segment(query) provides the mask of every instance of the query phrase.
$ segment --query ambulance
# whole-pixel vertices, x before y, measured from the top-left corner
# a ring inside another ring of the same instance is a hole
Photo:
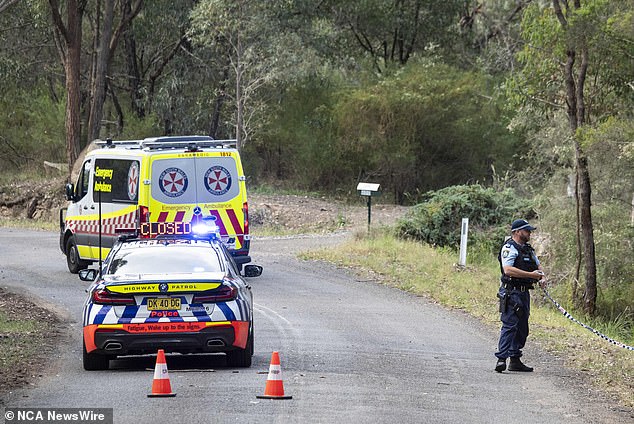
[[[159,234],[177,235],[185,232],[203,217],[212,217],[219,228],[222,240],[227,246],[239,268],[250,261],[249,250],[250,241],[248,219],[248,208],[245,178],[239,153],[234,140],[217,140],[204,136],[176,136],[120,141],[106,140],[93,142],[94,146],[85,156],[75,184],[66,184],[67,207],[60,210],[60,248],[66,257],[69,271],[74,273],[104,259],[121,233],[138,231],[140,237],[154,238]]]

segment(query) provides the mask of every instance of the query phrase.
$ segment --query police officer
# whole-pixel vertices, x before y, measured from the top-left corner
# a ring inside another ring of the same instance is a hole
[[[507,358],[510,358],[508,371],[532,372],[534,368],[524,365],[520,359],[529,331],[528,321],[530,312],[530,298],[529,289],[533,289],[536,282],[543,284],[544,276],[540,263],[533,249],[528,242],[532,232],[536,229],[523,219],[516,219],[511,226],[511,237],[503,245],[498,257],[501,270],[501,283],[498,295],[500,302],[500,309],[502,325],[499,341],[498,350],[494,355],[498,358],[494,371],[501,372],[507,369]]]

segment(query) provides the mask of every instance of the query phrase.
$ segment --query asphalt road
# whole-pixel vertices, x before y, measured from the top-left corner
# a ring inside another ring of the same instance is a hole
[[[4,407],[77,408],[114,408],[114,423],[222,423],[226,422],[273,423],[391,422],[414,423],[632,423],[631,415],[594,396],[554,359],[527,345],[525,362],[536,367],[536,373],[494,373],[497,332],[459,312],[449,311],[418,297],[369,281],[359,281],[353,275],[326,264],[296,260],[295,251],[340,241],[340,237],[257,239],[252,243],[253,262],[264,266],[263,276],[251,280],[255,301],[255,362],[250,369],[228,369],[222,355],[166,356],[174,398],[146,398],[151,389],[155,357],[112,360],[109,371],[84,372],[81,361],[81,311],[87,285],[68,272],[55,233],[0,229],[0,285],[30,293],[43,304],[48,304],[64,316],[69,333],[68,342],[59,346],[46,374],[35,387],[8,393],[0,401]],[[255,397],[264,391],[271,352],[280,351],[285,391],[293,400],[263,400]]]

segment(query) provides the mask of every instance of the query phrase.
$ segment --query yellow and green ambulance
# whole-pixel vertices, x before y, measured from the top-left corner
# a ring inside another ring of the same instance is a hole
[[[160,234],[176,235],[203,218],[213,217],[223,240],[240,268],[250,261],[249,244],[248,206],[244,171],[234,140],[217,140],[204,136],[179,136],[120,141],[95,141],[96,148],[87,152],[75,184],[66,184],[66,195],[69,205],[60,211],[60,248],[66,256],[69,272],[76,273],[91,263],[104,259],[121,232],[136,232],[142,237],[153,238]]]

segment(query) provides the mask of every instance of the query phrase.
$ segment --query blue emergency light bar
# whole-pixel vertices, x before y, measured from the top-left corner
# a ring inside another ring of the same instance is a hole
[[[199,222],[194,225],[191,230],[192,234],[196,236],[208,238],[212,238],[220,239],[220,232],[219,227],[215,224],[216,216],[207,216],[202,218]]]

